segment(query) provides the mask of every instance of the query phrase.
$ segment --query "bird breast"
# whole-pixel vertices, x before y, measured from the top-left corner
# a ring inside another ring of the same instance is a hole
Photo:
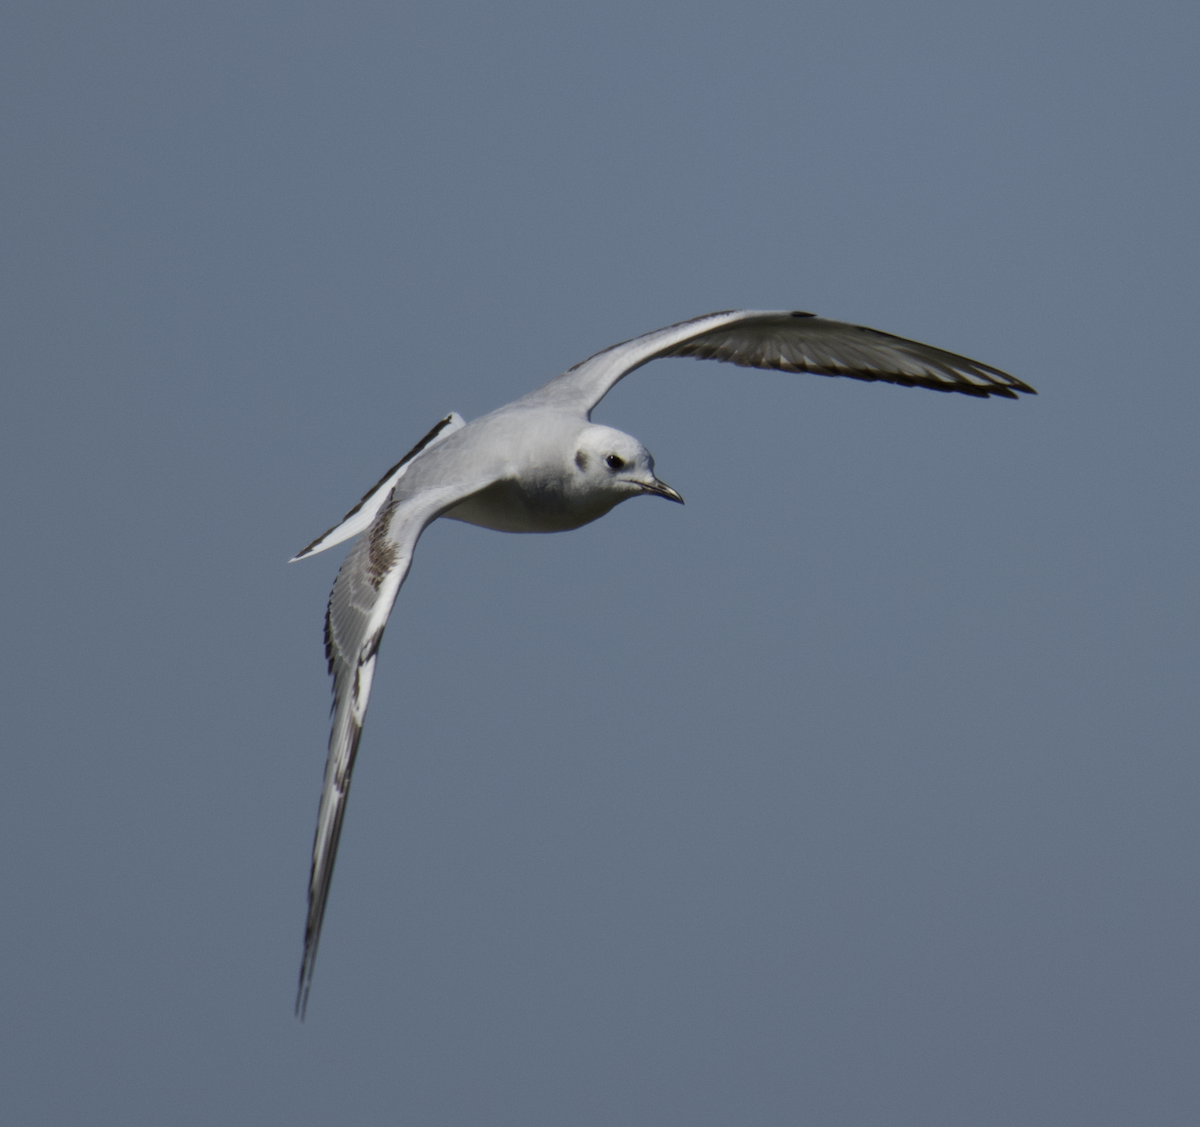
[[[447,518],[499,531],[514,532],[551,532],[572,530],[597,519],[610,511],[620,498],[616,496],[581,496],[572,492],[562,478],[548,478],[532,484],[511,480],[499,481],[472,495],[443,514]]]

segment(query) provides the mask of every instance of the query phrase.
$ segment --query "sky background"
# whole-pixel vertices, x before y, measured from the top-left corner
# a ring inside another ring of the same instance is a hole
[[[0,821],[0,1091],[11,1124],[755,1125],[1191,1125],[1200,1120],[1200,727],[1197,496],[1200,9],[1192,2],[484,3],[12,3],[0,39],[3,410],[0,414],[5,815]],[[383,646],[305,1024],[292,1015],[329,700],[320,626],[341,550],[287,566],[444,413],[485,414],[612,341],[728,307],[803,309],[944,346],[1012,372],[1041,393],[1013,404],[672,359],[623,382],[595,416],[642,439],[687,507],[639,499],[574,534],[522,538],[440,521],[425,534]]]

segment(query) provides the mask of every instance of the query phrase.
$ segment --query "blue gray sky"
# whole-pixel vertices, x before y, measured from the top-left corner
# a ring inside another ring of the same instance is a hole
[[[1200,1114],[1197,420],[1198,8],[1181,3],[266,3],[38,3],[6,7],[3,55],[3,566],[5,765],[0,1067],[6,1117],[19,1124],[453,1124],[1192,1125]],[[340,551],[288,567],[287,558],[333,522],[445,412],[488,412],[605,345],[676,320],[727,307],[799,308],[909,336],[1003,367],[1041,392],[1016,404],[672,360],[625,380],[596,415],[644,441],[687,507],[637,500],[575,534],[519,538],[439,521],[424,537],[381,654],[306,1024],[291,1015],[329,704],[320,622]]]

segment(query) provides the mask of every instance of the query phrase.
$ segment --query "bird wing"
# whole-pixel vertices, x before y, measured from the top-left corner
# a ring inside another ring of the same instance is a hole
[[[366,530],[390,497],[393,489],[417,456],[464,426],[465,422],[457,412],[452,412],[437,424],[397,463],[388,470],[383,476],[346,515],[340,523],[324,533],[295,555],[289,562],[294,562],[322,552]]]
[[[325,624],[326,656],[334,684],[331,735],[314,839],[304,947],[295,1012],[303,1018],[306,1009],[321,929],[353,770],[370,693],[380,641],[400,588],[408,572],[416,544],[423,530],[444,511],[486,485],[491,480],[470,484],[429,487],[404,498],[393,488],[367,532],[355,544],[340,569],[330,595]]]
[[[1003,371],[941,349],[865,327],[826,319],[804,312],[722,311],[675,324],[612,346],[579,363],[525,398],[529,401],[589,413],[621,378],[656,358],[683,356],[719,360],[747,367],[799,371],[962,393],[978,397],[998,396],[1016,399],[1018,392],[1034,394],[1034,389]]]

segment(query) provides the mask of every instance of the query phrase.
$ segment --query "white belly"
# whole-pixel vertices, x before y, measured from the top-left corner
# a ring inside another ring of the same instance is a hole
[[[571,530],[595,520],[609,511],[620,498],[610,496],[582,499],[567,496],[561,488],[550,485],[532,492],[511,481],[501,481],[473,495],[444,513],[445,517],[499,531],[514,532],[551,532]]]

